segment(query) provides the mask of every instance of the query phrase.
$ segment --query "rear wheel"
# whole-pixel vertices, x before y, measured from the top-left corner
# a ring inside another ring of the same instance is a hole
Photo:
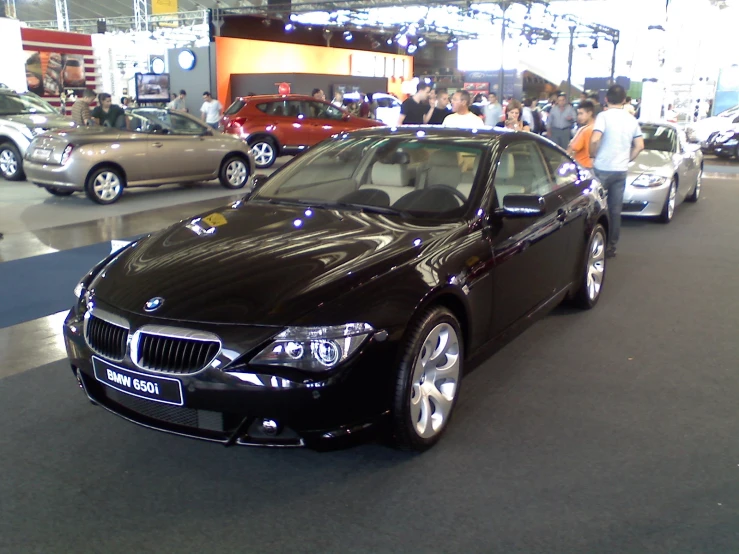
[[[265,169],[270,167],[275,163],[277,155],[277,148],[274,142],[271,138],[266,137],[254,139],[250,144],[256,167],[260,169]]]
[[[463,339],[459,322],[447,308],[437,307],[428,311],[413,323],[398,372],[393,402],[393,437],[395,445],[402,450],[423,451],[436,444],[446,429],[457,401],[464,360]]]
[[[583,309],[591,309],[596,305],[600,297],[605,279],[606,271],[606,252],[607,236],[604,228],[601,224],[597,224],[591,233],[585,254],[585,267],[581,278],[580,285],[574,297],[574,301],[575,305]]]
[[[124,184],[124,180],[121,174],[118,170],[111,167],[104,167],[96,170],[89,175],[85,185],[85,192],[88,198],[94,202],[104,205],[109,205],[119,200],[123,193]]]
[[[246,161],[239,156],[234,155],[228,157],[222,162],[219,174],[219,178],[221,185],[228,189],[238,189],[242,188],[248,183],[249,177],[249,169]]]
[[[671,222],[673,217],[677,201],[677,182],[673,179],[670,186],[661,215],[658,217],[659,221],[666,224]]]
[[[55,196],[63,197],[70,196],[76,191],[72,189],[47,186],[44,187],[46,191]]]
[[[9,142],[0,144],[0,176],[7,180],[14,181],[18,181],[25,178],[22,168],[22,158],[19,151],[15,145]]]

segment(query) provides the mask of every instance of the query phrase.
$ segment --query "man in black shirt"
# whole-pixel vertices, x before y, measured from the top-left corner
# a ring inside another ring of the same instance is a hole
[[[419,82],[416,93],[404,101],[401,106],[401,110],[398,122],[398,125],[420,125],[428,123],[433,113],[433,107],[427,103],[431,86],[423,82]]]
[[[111,95],[107,93],[101,93],[98,98],[99,104],[91,113],[91,117],[95,119],[99,125],[122,129],[127,128],[127,118],[124,110],[119,106],[113,105]]]
[[[452,113],[453,113],[449,108],[449,95],[447,89],[442,89],[436,90],[436,97],[433,113],[428,121],[428,124],[435,125],[441,125],[446,117]],[[434,105],[433,101],[431,105]]]

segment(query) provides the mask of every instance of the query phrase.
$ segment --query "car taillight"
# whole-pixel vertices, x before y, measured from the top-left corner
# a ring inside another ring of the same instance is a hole
[[[63,165],[67,163],[75,147],[76,146],[72,144],[68,144],[65,148],[62,154],[61,160],[61,164]]]
[[[234,117],[229,120],[227,126],[228,129],[236,129],[234,128],[241,127],[246,122],[246,118],[242,117]]]

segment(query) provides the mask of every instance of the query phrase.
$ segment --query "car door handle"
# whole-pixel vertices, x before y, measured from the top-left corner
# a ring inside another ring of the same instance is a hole
[[[567,219],[567,213],[564,209],[560,208],[557,213],[557,217],[556,217],[558,221],[563,222]]]
[[[156,148],[160,148],[164,145],[163,144],[162,142],[154,142],[153,141],[152,146]]]

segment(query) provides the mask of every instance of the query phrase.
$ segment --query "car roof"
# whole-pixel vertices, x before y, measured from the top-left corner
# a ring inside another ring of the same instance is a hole
[[[288,95],[273,94],[275,95],[265,95],[243,96],[238,97],[239,100],[253,102],[265,101],[286,100],[296,100],[321,101],[311,96],[307,95],[290,94]]]

